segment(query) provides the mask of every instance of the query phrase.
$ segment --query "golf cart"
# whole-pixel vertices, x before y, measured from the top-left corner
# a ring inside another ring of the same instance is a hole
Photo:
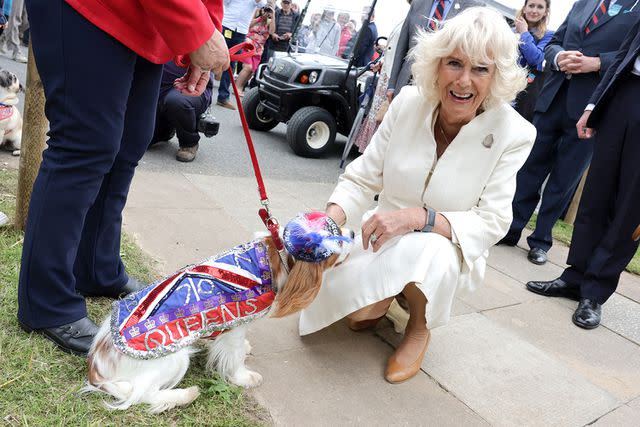
[[[334,17],[344,19],[346,13],[360,27],[363,21],[368,22],[378,0],[353,0],[341,3],[339,8],[324,0],[309,0],[303,9],[288,52],[284,53],[277,52],[268,63],[260,66],[256,74],[257,86],[245,93],[243,107],[250,129],[268,132],[280,123],[287,123],[287,140],[294,153],[304,157],[320,157],[330,149],[338,133],[348,136],[360,105],[361,87],[357,78],[366,71],[365,67],[358,68],[354,66],[354,54],[358,49],[364,30],[354,35],[355,41],[347,50],[347,54],[327,53],[336,49],[323,49],[332,31],[340,33],[340,26]],[[322,24],[317,17],[327,15],[328,10],[332,16],[324,23],[330,28],[323,33],[319,30],[313,34],[322,34],[322,40],[309,40],[310,29]]]

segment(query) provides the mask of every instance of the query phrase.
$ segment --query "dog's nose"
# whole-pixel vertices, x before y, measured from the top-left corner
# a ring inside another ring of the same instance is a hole
[[[349,232],[351,239],[353,239],[355,238],[355,232],[352,230],[350,230],[350,234]]]

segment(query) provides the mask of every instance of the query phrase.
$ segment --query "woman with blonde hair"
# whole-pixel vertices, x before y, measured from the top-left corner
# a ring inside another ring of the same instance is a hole
[[[300,333],[304,335],[317,331],[348,315],[351,330],[372,328],[386,312],[395,296],[402,293],[408,302],[409,318],[402,341],[387,363],[385,378],[394,384],[409,379],[418,372],[430,339],[430,328],[445,324],[449,320],[454,294],[460,290],[472,290],[482,284],[489,249],[505,234],[511,221],[511,202],[515,189],[515,175],[527,157],[535,138],[535,128],[508,105],[526,83],[526,71],[518,65],[518,40],[500,14],[488,8],[469,8],[448,21],[435,33],[421,34],[412,55],[415,60],[412,70],[417,86],[406,86],[394,100],[366,151],[349,165],[329,199],[326,211],[338,224],[348,223],[360,230],[350,256],[332,271],[327,273],[318,297],[300,316]],[[377,206],[371,208],[375,194],[379,195]]]
[[[524,4],[517,14],[515,21],[515,30],[520,36],[520,50],[519,64],[528,70],[526,89],[518,95],[514,107],[528,121],[532,121],[537,96],[544,82],[543,66],[544,58],[544,50],[555,32],[546,29],[550,18],[550,0],[525,0]]]

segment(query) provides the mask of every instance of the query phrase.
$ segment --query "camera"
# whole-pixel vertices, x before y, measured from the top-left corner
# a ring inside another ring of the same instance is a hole
[[[204,134],[207,137],[211,137],[217,134],[219,130],[219,122],[212,116],[207,112],[203,113],[198,119],[197,124],[197,131]]]

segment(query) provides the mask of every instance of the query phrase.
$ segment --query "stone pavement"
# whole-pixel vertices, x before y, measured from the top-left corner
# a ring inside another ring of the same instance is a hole
[[[527,292],[523,283],[533,279],[550,279],[559,275],[568,249],[559,243],[552,249],[548,265],[537,267],[527,261],[523,241],[520,248],[497,247],[492,249],[485,285],[473,295],[456,299],[451,323],[435,330],[419,376],[401,385],[390,385],[383,378],[384,363],[401,337],[386,323],[374,333],[353,333],[341,321],[312,336],[298,337],[297,316],[281,319],[262,319],[252,325],[250,335],[254,351],[246,363],[264,376],[264,384],[251,392],[269,411],[275,424],[288,426],[343,425],[498,425],[627,426],[640,424],[640,278],[624,273],[618,292],[605,304],[602,326],[590,332],[577,328],[570,321],[576,303],[567,300],[546,298]],[[164,273],[251,239],[252,233],[263,229],[256,215],[258,198],[253,177],[238,178],[180,173],[154,173],[142,166],[136,175],[125,214],[125,228],[147,252],[158,260]],[[275,215],[283,222],[301,210],[322,208],[333,186],[278,180],[265,180]]]

